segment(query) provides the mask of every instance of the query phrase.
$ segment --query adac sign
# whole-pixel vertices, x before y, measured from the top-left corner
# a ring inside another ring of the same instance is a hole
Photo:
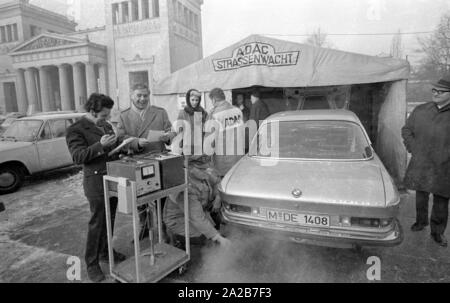
[[[213,61],[215,71],[223,71],[236,69],[254,65],[261,65],[273,67],[296,65],[299,59],[300,51],[284,52],[276,52],[274,46],[266,43],[254,42],[245,44],[234,50],[231,58],[215,59]]]

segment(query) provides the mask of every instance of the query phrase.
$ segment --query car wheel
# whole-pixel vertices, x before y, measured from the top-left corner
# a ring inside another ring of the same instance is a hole
[[[3,166],[5,167],[0,167],[0,194],[6,194],[11,193],[16,191],[22,186],[24,179],[24,175],[22,171],[18,168],[10,166]]]

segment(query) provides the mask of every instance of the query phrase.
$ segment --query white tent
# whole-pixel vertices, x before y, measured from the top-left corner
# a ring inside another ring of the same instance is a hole
[[[175,120],[180,109],[180,101],[189,89],[194,88],[206,93],[216,86],[230,92],[254,86],[285,89],[306,88],[324,89],[332,87],[351,87],[350,111],[354,107],[358,114],[369,113],[370,117],[367,125],[375,124],[373,138],[376,151],[395,180],[399,182],[403,177],[406,166],[406,152],[403,146],[401,135],[401,128],[405,122],[407,109],[406,96],[406,85],[410,69],[407,61],[391,58],[382,58],[310,46],[256,35],[252,35],[214,54],[180,70],[162,80],[153,87],[153,103],[166,109],[171,119]],[[366,94],[357,94],[360,87]],[[376,98],[381,98],[379,104],[373,101]]]

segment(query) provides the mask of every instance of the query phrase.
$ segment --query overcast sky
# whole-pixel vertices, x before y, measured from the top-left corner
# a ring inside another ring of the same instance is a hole
[[[300,42],[304,41],[307,37],[298,35],[307,35],[319,28],[324,32],[329,34],[328,39],[334,47],[343,50],[373,55],[377,55],[382,53],[389,54],[392,35],[372,35],[368,36],[340,35],[333,34],[361,34],[394,33],[399,30],[404,33],[417,32],[425,32],[434,30],[442,13],[450,10],[450,0],[205,0],[202,9],[204,57],[209,55],[252,34],[274,34],[276,38]],[[71,0],[76,2],[81,1],[81,11],[80,28],[92,27],[104,24],[104,18],[98,16],[98,12],[103,9],[103,0]],[[402,35],[405,56],[407,54],[412,61],[417,60],[417,54],[413,53],[417,46],[417,35]],[[70,0],[31,0],[31,3],[47,6],[54,2]]]

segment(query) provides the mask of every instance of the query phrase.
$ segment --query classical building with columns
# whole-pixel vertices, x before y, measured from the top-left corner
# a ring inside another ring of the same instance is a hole
[[[0,112],[29,111],[82,110],[84,102],[91,93],[98,92],[110,95],[116,102],[118,111],[130,107],[129,92],[134,83],[144,82],[151,88],[160,79],[181,68],[202,58],[201,7],[203,0],[105,0],[105,10],[99,13],[105,14],[105,26],[76,32],[76,24],[64,16],[31,5],[26,1],[16,0],[0,6],[0,26],[4,20],[2,6],[11,5],[16,7],[15,15],[21,15],[26,10],[30,15],[38,14],[39,25],[23,25],[22,20],[16,16],[16,26],[10,26],[11,36],[18,38],[7,43],[8,47],[4,51],[8,61],[0,63]],[[35,27],[34,35],[24,33],[24,27],[30,30]],[[7,77],[2,75],[1,69],[10,71]],[[54,22],[62,25],[51,28]]]

